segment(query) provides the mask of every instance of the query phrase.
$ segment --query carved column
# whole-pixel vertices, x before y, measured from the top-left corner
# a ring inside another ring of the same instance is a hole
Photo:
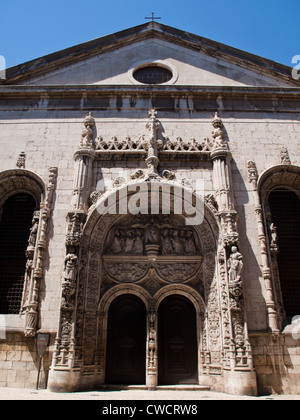
[[[226,392],[256,394],[256,388],[255,373],[253,372],[251,347],[249,342],[243,293],[242,271],[243,265],[243,258],[239,251],[239,238],[237,226],[237,213],[235,209],[232,178],[230,162],[231,156],[225,137],[225,133],[222,121],[216,112],[212,122],[213,126],[211,148],[211,156],[213,163],[213,183],[215,191],[215,197],[218,207],[218,217],[221,229],[218,254],[219,281],[222,292],[221,301],[224,359],[224,379]]]
[[[47,246],[48,224],[57,174],[57,168],[52,166],[49,170],[48,181],[45,198],[40,207],[40,211],[35,212],[33,218],[33,222],[26,252],[27,259],[25,275],[24,290],[24,301],[22,306],[25,311],[25,328],[24,333],[26,337],[35,337],[37,330],[39,298],[39,286],[43,277],[44,260],[44,256]]]
[[[149,389],[153,389],[157,386],[158,380],[157,352],[157,316],[154,304],[150,302],[150,304],[147,316],[147,346],[146,367],[147,365],[146,372],[146,384]]]
[[[80,372],[80,364],[76,350],[75,334],[76,316],[76,301],[80,252],[80,244],[82,233],[83,225],[86,219],[92,172],[92,167],[95,156],[95,147],[93,135],[93,129],[95,122],[92,116],[90,115],[85,118],[80,145],[74,154],[75,166],[75,173],[73,193],[71,203],[71,208],[67,215],[68,231],[66,237],[66,254],[64,262],[64,270],[63,274],[59,328],[55,343],[55,349],[49,379],[49,388],[54,391],[71,391],[78,388]]]
[[[268,317],[269,328],[270,328],[272,332],[279,332],[277,320],[276,306],[274,301],[271,277],[271,270],[269,265],[267,243],[264,227],[262,208],[260,201],[258,190],[257,186],[258,174],[255,162],[249,160],[247,164],[248,174],[248,181],[252,184],[253,188],[254,203],[257,222],[258,232],[258,236],[260,248],[262,264],[262,272],[265,286],[266,294],[266,302]]]

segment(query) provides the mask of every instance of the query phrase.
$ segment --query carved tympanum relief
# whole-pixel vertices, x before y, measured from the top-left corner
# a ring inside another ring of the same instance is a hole
[[[198,240],[193,228],[182,225],[178,223],[174,225],[174,217],[170,215],[161,219],[150,216],[139,216],[131,217],[123,223],[119,223],[111,229],[106,239],[103,258],[105,271],[115,280],[122,282],[134,282],[143,278],[147,273],[150,268],[154,268],[159,276],[168,282],[182,282],[187,280],[195,274],[201,265],[202,257]]]

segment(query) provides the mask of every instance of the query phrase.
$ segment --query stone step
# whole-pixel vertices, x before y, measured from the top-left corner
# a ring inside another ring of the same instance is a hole
[[[194,391],[196,390],[201,391],[209,391],[210,387],[206,385],[188,384],[179,384],[177,385],[160,385],[153,389],[153,391],[158,390],[164,390],[189,391],[187,390]],[[117,390],[148,390],[148,387],[145,385],[130,385],[107,384],[103,385],[99,385],[96,389],[100,391],[103,390],[107,391],[110,390],[110,391]]]

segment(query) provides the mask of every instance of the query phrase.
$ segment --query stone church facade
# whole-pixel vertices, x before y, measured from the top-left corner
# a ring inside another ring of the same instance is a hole
[[[38,365],[37,338],[40,333],[49,334],[49,342],[42,361],[41,384],[53,391],[72,391],[97,388],[106,384],[143,385],[151,389],[159,385],[196,384],[232,394],[298,393],[300,389],[300,339],[296,317],[300,314],[300,210],[299,81],[292,79],[291,68],[155,22],[151,22],[34,60],[7,70],[7,78],[0,83],[0,205],[1,209],[0,238],[0,386],[35,387]]]

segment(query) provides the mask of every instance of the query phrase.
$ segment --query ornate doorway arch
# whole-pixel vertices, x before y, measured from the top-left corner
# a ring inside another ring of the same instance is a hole
[[[60,367],[68,366],[70,389],[90,389],[106,383],[106,346],[109,305],[117,295],[132,293],[140,297],[146,308],[146,385],[150,388],[156,388],[158,381],[157,315],[160,302],[169,295],[178,294],[186,296],[194,305],[196,312],[196,322],[198,353],[198,382],[203,380],[213,382],[216,377],[220,378],[225,368],[236,373],[240,367],[248,369],[249,347],[247,342],[240,282],[228,285],[227,270],[234,256],[240,256],[237,251],[232,257],[230,246],[236,243],[237,238],[231,212],[225,213],[220,227],[218,219],[219,214],[212,199],[204,205],[204,216],[202,224],[189,226],[185,224],[184,216],[177,214],[121,214],[99,213],[95,207],[91,209],[79,240],[74,233],[79,223],[74,214],[70,224],[70,239],[67,235],[69,249],[73,246],[79,258],[74,263],[74,272],[78,277],[77,287],[70,290],[69,283],[64,279],[62,286],[62,302],[60,328],[52,370],[51,389],[60,389],[62,381],[66,385],[62,378],[67,376]],[[108,196],[99,199],[104,202]]]

